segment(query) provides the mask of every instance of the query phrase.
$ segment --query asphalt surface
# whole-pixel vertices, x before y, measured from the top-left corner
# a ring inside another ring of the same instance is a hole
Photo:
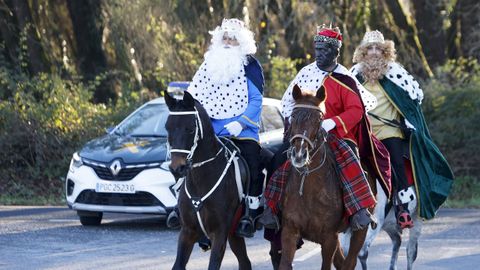
[[[0,206],[0,269],[161,269],[171,269],[175,258],[178,230],[166,229],[163,217],[140,215],[105,214],[101,227],[85,227],[80,224],[75,212],[65,207],[42,207]],[[419,240],[418,257],[414,265],[414,269],[480,269],[480,210],[458,209],[441,209],[435,219],[425,223]],[[248,252],[254,269],[272,269],[268,255],[269,245],[262,237],[263,232],[257,232],[255,237],[247,240]],[[369,269],[389,269],[391,246],[388,236],[382,232],[370,248]],[[321,259],[319,245],[308,242],[297,252],[294,263],[294,269],[320,269]],[[208,264],[208,254],[195,247],[186,269],[206,269]],[[236,259],[228,248],[221,269],[237,269]],[[400,251],[397,269],[406,269],[405,241]],[[357,269],[361,269],[358,263]]]

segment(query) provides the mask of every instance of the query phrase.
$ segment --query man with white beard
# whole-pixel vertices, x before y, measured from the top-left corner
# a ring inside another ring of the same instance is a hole
[[[432,141],[420,106],[423,98],[423,93],[418,83],[401,65],[396,62],[396,53],[393,41],[384,39],[383,34],[377,30],[366,33],[360,45],[356,49],[352,61],[357,64],[352,67],[351,71],[363,85],[367,89],[376,97],[378,105],[368,112],[371,121],[373,133],[386,147],[390,155],[390,160],[392,168],[393,192],[393,199],[397,221],[401,229],[413,227],[413,222],[408,209],[408,203],[418,195],[419,216],[426,219],[433,218],[440,205],[445,201],[453,183],[453,174],[446,160]]]
[[[254,221],[261,212],[260,203],[263,184],[259,177],[260,148],[259,141],[259,124],[263,97],[262,97],[264,81],[262,68],[258,61],[252,56],[256,51],[256,47],[252,32],[245,27],[244,23],[240,20],[234,19],[224,19],[221,25],[214,30],[209,32],[212,36],[211,45],[205,55],[205,59],[194,76],[188,90],[205,108],[211,119],[214,130],[217,136],[229,137],[240,150],[249,167],[250,173],[250,185],[247,198],[249,205],[249,216],[243,216],[237,228],[237,234],[244,237],[253,237],[255,230]]]

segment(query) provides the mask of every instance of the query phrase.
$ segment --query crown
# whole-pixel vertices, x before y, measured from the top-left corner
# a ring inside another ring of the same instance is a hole
[[[360,45],[362,46],[371,43],[378,43],[382,44],[385,42],[383,34],[379,31],[377,30],[372,31],[366,32],[362,40]]]
[[[317,31],[315,36],[314,39],[315,44],[323,43],[327,43],[339,48],[342,46],[342,35],[339,28],[337,27],[332,28],[332,26],[328,27],[327,28],[325,24],[321,26],[317,26]]]
[[[245,27],[245,26],[244,22],[240,20],[235,18],[229,19],[224,18],[220,27],[222,31],[232,32],[236,32],[241,30],[241,29]]]

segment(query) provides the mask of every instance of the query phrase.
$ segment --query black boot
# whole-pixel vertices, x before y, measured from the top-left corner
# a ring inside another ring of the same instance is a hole
[[[211,241],[204,235],[199,239],[198,243],[199,247],[205,252],[210,250],[211,248]]]
[[[256,221],[263,211],[263,208],[260,208],[256,209],[249,209],[248,214],[249,215],[245,215],[241,218],[237,227],[236,233],[237,235],[242,237],[251,238],[253,237],[256,230]]]

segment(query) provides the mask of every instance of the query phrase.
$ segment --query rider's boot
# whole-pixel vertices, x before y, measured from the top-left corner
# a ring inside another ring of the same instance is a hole
[[[370,224],[372,225],[372,229],[375,229],[377,225],[377,221],[374,215],[371,214],[368,209],[364,208],[362,208],[350,217],[350,225],[353,231],[361,230],[364,229]]]
[[[211,249],[211,241],[204,235],[199,239],[198,243],[199,247],[205,252]]]
[[[245,211],[245,215],[241,218],[237,227],[236,234],[239,236],[249,238],[253,237],[256,230],[256,226],[255,225],[256,221],[263,211],[263,207],[260,207],[260,196],[246,196],[245,200],[247,201],[248,211]]]

